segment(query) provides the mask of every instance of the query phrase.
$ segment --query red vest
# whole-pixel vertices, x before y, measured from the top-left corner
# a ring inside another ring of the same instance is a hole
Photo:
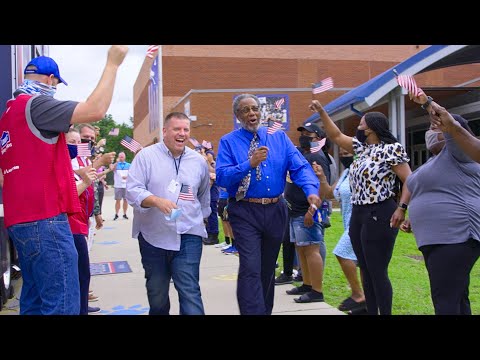
[[[3,194],[4,200],[4,219],[6,227],[21,223],[31,222],[56,216],[62,213],[72,213],[80,211],[80,206],[64,132],[54,139],[44,139],[26,115],[27,106],[32,98],[31,95],[21,94],[16,99],[7,101],[7,108],[0,120],[0,135],[1,139],[0,164],[4,178]]]
[[[90,215],[93,213],[95,199],[94,196],[94,187],[92,183],[79,197],[81,207],[81,211],[77,213],[73,214],[69,214],[68,219],[71,229],[73,234],[77,234],[88,235],[88,224]],[[85,164],[80,157],[76,157],[81,169],[91,164],[87,158],[87,164]],[[75,175],[76,178],[79,175]]]

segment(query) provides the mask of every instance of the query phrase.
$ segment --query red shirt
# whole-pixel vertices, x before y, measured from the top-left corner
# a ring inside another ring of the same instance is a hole
[[[80,205],[71,164],[64,133],[60,133],[57,137],[50,139],[44,138],[33,124],[32,120],[26,116],[27,107],[32,99],[32,95],[22,94],[16,98],[7,102],[7,108],[0,120],[0,135],[1,139],[0,164],[4,177],[3,198],[4,196],[5,226],[8,227],[17,224],[46,219],[65,213],[69,214],[80,211]]]

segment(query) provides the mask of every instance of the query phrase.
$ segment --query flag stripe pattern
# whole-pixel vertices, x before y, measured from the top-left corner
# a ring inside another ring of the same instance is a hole
[[[419,93],[419,89],[413,76],[409,75],[402,75],[404,74],[397,76],[397,81],[399,85],[407,90],[407,91],[417,97]]]
[[[190,136],[189,140],[191,144],[195,147],[199,146],[200,144],[195,138],[191,137]]]
[[[281,129],[283,124],[283,123],[279,121],[270,120],[269,119],[268,124],[267,134],[272,134]]]
[[[138,151],[143,148],[142,147],[141,144],[136,141],[132,138],[128,136],[126,136],[121,140],[120,144],[128,149],[134,153]]]
[[[194,201],[194,196],[192,190],[192,188],[188,185],[182,184],[182,187],[181,187],[178,199],[181,200],[190,201]]]
[[[334,87],[333,79],[330,77],[327,78],[323,80],[318,83],[314,84],[312,88],[312,93],[314,94],[318,94],[322,92],[326,91]]]
[[[150,45],[147,50],[147,52],[146,56],[150,58],[154,58],[159,49],[159,45]]]
[[[113,128],[113,130],[112,128],[108,134],[109,135],[114,136],[118,136],[119,134],[119,128]]]
[[[314,153],[318,152],[322,149],[326,142],[326,138],[323,138],[323,139],[317,142],[311,142],[310,145],[310,153]]]
[[[275,102],[275,106],[277,109],[281,109],[282,105],[284,104],[285,100],[286,99],[282,98],[280,99]]]
[[[82,144],[77,144],[77,156],[82,157],[89,157],[93,154],[91,154],[90,144],[88,143],[80,143]]]

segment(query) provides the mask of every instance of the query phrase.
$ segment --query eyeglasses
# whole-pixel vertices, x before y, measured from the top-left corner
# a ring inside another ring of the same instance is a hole
[[[250,107],[247,106],[239,110],[240,112],[244,114],[247,114],[251,111],[257,112],[259,111],[259,107],[258,106],[254,106]]]

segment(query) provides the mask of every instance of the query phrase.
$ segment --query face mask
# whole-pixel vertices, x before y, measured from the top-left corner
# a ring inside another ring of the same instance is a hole
[[[313,138],[305,135],[301,135],[299,138],[300,147],[305,149],[309,149],[310,147],[310,142],[312,142]]]
[[[78,152],[78,148],[76,144],[67,144],[69,152],[70,158],[73,159],[77,157]]]
[[[353,162],[353,156],[347,156],[343,157],[339,157],[340,161],[345,168],[349,168],[350,166]]]
[[[427,130],[425,134],[425,140],[426,146],[429,151],[431,151],[434,146],[440,143],[442,143],[446,140],[438,140],[438,136],[439,132],[436,132],[432,130]]]
[[[168,215],[164,215],[166,220],[169,221],[173,221],[177,219],[182,213],[182,209],[180,208],[175,208],[177,209],[172,209],[170,214]]]
[[[365,134],[365,130],[361,130],[357,129],[355,137],[362,143],[365,143],[367,139],[367,136]]]

